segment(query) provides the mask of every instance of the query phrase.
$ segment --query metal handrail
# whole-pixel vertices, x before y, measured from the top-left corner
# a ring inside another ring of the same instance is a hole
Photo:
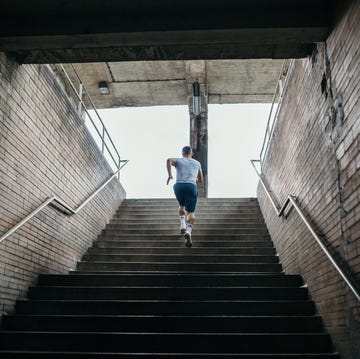
[[[120,154],[119,154],[117,149],[104,123],[101,118],[100,114],[99,114],[95,105],[86,88],[83,84],[82,81],[74,67],[73,64],[70,64],[73,70],[85,93],[100,122],[103,127],[104,133],[106,133],[111,144],[118,157],[119,158],[120,158]],[[85,108],[83,101],[81,101],[82,106]]]
[[[105,126],[105,125],[100,116],[97,110],[95,105],[86,89],[81,80],[73,65],[71,65],[74,72],[80,83],[81,90],[79,94],[76,88],[67,72],[62,64],[59,65],[64,74],[67,80],[79,101],[79,105],[83,108],[90,120],[102,142],[102,154],[103,152],[104,146],[114,163],[117,169],[119,168],[121,162],[121,158],[119,153]],[[86,94],[92,107],[96,114],[102,126],[102,134],[98,129],[90,113],[86,107],[83,101],[82,96],[82,92],[83,90]],[[115,159],[112,153],[105,140],[105,133],[108,138],[117,157],[117,159]]]
[[[353,284],[352,281],[339,265],[336,260],[330,252],[318,234],[312,223],[307,219],[305,214],[300,207],[296,200],[296,196],[289,194],[283,205],[280,209],[276,201],[271,194],[272,190],[269,190],[263,179],[261,174],[258,171],[254,163],[255,162],[262,162],[259,160],[251,160],[251,163],[254,168],[265,191],[270,200],[271,203],[276,212],[278,217],[281,217],[289,203],[291,203],[310,232],[325,253],[340,275],[349,287],[359,302],[360,300],[360,293]]]
[[[273,135],[273,130],[278,117],[280,111],[284,93],[287,87],[290,73],[292,69],[294,64],[294,60],[292,59],[289,64],[287,71],[283,87],[280,92],[280,81],[285,69],[286,65],[289,60],[284,60],[278,79],[273,98],[267,122],[265,134],[260,153],[260,159],[263,160],[266,156],[269,144]],[[279,101],[276,110],[271,127],[270,123],[274,106],[278,92],[279,92]]]
[[[48,198],[40,205],[34,210],[30,213],[22,220],[10,229],[4,234],[0,238],[0,243],[6,239],[12,234],[25,224],[38,213],[44,209],[47,205],[52,205],[58,210],[68,215],[72,215],[77,213],[89,202],[109,183],[128,162],[128,160],[120,161],[125,163],[119,167],[118,170],[113,173],[110,178],[103,183],[103,184],[75,209],[70,206],[64,202],[60,197],[54,196]],[[61,208],[55,206],[55,204],[59,205]]]

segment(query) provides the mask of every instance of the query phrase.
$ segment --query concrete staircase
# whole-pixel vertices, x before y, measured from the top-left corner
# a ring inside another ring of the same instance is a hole
[[[77,271],[66,275],[40,275],[38,286],[29,288],[28,300],[18,300],[15,315],[3,317],[3,328],[0,334],[0,358],[94,358],[151,359],[160,358],[179,359],[206,358],[297,359],[302,358],[333,359],[339,356],[333,352],[330,338],[324,329],[300,276],[284,274],[262,218],[257,201],[252,199],[210,199],[198,201],[197,222],[193,229],[193,248],[185,248],[183,239],[180,235],[176,202],[172,200],[127,200],[77,267]]]

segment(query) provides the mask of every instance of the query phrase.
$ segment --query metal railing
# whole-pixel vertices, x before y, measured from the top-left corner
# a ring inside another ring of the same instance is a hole
[[[267,122],[266,129],[262,146],[260,153],[260,159],[262,163],[266,156],[269,144],[273,135],[273,131],[279,115],[279,113],[283,99],[283,95],[287,87],[288,83],[289,75],[293,68],[294,60],[284,60],[278,79],[273,98]],[[277,98],[278,100],[275,113],[273,112],[275,105]]]
[[[83,110],[85,112],[99,137],[101,141],[101,151],[105,156],[105,149],[113,162],[116,170],[120,168],[122,162],[128,161],[122,160],[118,151],[102,119],[94,103],[82,81],[77,72],[72,64],[70,64],[72,70],[75,76],[79,82],[79,91],[75,86],[69,75],[66,70],[62,64],[60,64],[60,68],[74,93],[79,101],[77,110],[80,117]],[[87,108],[83,101],[83,94],[85,94],[99,122],[100,122],[101,128],[99,129],[94,120],[91,114]],[[106,139],[108,139],[108,144]],[[120,175],[120,172],[117,173]]]
[[[54,196],[48,198],[40,205],[34,210],[30,213],[22,220],[10,229],[4,234],[0,238],[0,243],[6,239],[16,231],[24,225],[31,219],[46,207],[49,205],[51,205],[58,210],[67,215],[72,215],[77,213],[89,202],[114,178],[115,178],[120,170],[125,166],[128,161],[123,161],[125,162],[116,172],[112,174],[110,178],[107,180],[95,191],[84,201],[75,209],[70,206],[64,202],[60,197]]]
[[[280,217],[283,215],[286,208],[291,203],[295,209],[306,226],[310,232],[322,249],[335,268],[346,283],[357,299],[360,301],[360,294],[358,289],[356,288],[351,279],[344,271],[337,262],[333,255],[330,252],[317,232],[314,226],[307,218],[305,214],[298,204],[295,196],[289,194],[282,207],[280,208],[271,191],[265,183],[262,177],[263,177],[256,167],[254,163],[256,162],[260,163],[260,160],[251,160],[251,163],[254,168],[265,191],[278,217]]]
[[[0,237],[0,243],[6,239],[25,224],[36,215],[49,205],[51,205],[58,210],[67,215],[72,215],[77,213],[90,201],[117,175],[119,179],[120,170],[130,161],[126,160],[122,160],[100,116],[91,98],[83,84],[79,76],[72,65],[71,65],[76,77],[78,78],[80,84],[79,93],[71,80],[63,65],[60,65],[60,68],[64,74],[71,88],[79,101],[78,108],[78,113],[80,117],[83,109],[85,111],[94,127],[102,142],[101,141],[102,154],[104,155],[105,148],[115,164],[116,169],[109,179],[107,180],[84,201],[75,209],[68,205],[60,198],[56,196],[52,196],[48,198],[40,205],[22,220]],[[99,130],[84,103],[82,98],[84,92],[85,93],[102,126],[101,133]],[[110,149],[106,141],[105,134],[110,142],[111,147]]]

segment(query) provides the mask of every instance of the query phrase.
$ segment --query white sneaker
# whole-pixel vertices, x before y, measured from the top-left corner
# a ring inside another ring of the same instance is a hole
[[[192,246],[191,235],[189,232],[186,232],[184,236],[185,240],[185,246],[189,248],[193,247]]]

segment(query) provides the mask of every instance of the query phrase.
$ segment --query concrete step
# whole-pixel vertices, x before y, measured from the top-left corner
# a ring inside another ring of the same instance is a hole
[[[218,218],[216,217],[225,218],[229,216],[233,216],[249,218],[262,218],[260,209],[255,207],[251,208],[242,208],[232,207],[225,210],[220,210],[215,207],[207,207],[201,208],[197,207],[195,211],[195,215],[200,218]],[[154,206],[142,207],[123,207],[116,211],[115,218],[121,218],[121,216],[144,215],[157,216],[162,215],[176,219],[179,217],[178,208],[173,206],[166,206],[160,207]]]
[[[174,254],[181,255],[209,255],[213,256],[234,255],[254,255],[269,256],[276,255],[276,252],[274,248],[259,247],[225,248],[203,248],[195,247],[191,249],[191,253],[190,254],[188,248],[183,248],[183,242],[181,247],[148,247],[144,248],[138,247],[110,248],[99,248],[95,247],[88,249],[87,254],[90,255],[138,255],[144,254],[145,255],[149,254],[156,255],[170,255]]]
[[[198,202],[201,203],[201,202],[208,203],[238,203],[239,205],[243,204],[247,204],[249,203],[258,205],[258,203],[257,198],[251,197],[247,198],[198,198]],[[176,199],[174,198],[131,198],[129,199],[125,199],[122,203],[122,204],[143,203],[153,203],[153,202],[157,203],[164,202],[177,203]]]
[[[278,263],[198,263],[186,263],[182,262],[162,263],[133,262],[129,263],[125,262],[114,262],[110,263],[106,262],[79,262],[77,265],[77,270],[86,271],[96,271],[100,272],[105,271],[113,272],[120,271],[152,271],[183,272],[207,272],[211,273],[215,272],[248,273],[260,273],[262,272],[277,273],[282,271],[282,266]]]
[[[121,231],[125,229],[154,230],[158,231],[167,230],[174,230],[178,232],[180,227],[178,222],[168,223],[159,222],[145,223],[139,221],[132,223],[109,223],[106,227],[107,230],[117,230]],[[240,233],[244,228],[255,229],[260,229],[266,231],[267,229],[264,223],[235,223],[237,222],[231,223],[227,222],[223,224],[214,223],[208,222],[207,223],[203,222],[204,223],[197,222],[194,226],[194,230],[199,231],[199,230],[203,231],[206,230],[210,232],[214,230],[221,231],[226,234],[228,230],[237,229]]]
[[[283,316],[279,317],[271,316],[147,316],[125,315],[93,316],[95,315],[70,315],[66,316],[46,315],[16,315],[14,316],[4,316],[3,321],[3,326],[5,330],[70,332],[77,331],[95,332],[99,331],[104,332],[164,332],[168,333],[181,332],[188,333],[192,332],[213,333],[313,333],[318,333],[323,330],[321,318],[317,316],[310,317],[306,316]]]
[[[227,201],[221,200],[215,201],[198,199],[197,206],[197,212],[210,211],[222,212],[237,211],[256,211],[260,213],[259,205],[257,201],[248,201],[244,202],[238,201]],[[168,210],[177,213],[178,208],[178,204],[176,200],[162,201],[152,201],[124,201],[120,207],[119,206],[118,212],[134,211],[139,210],[150,211],[148,210],[161,211]]]
[[[105,237],[93,243],[93,248],[124,248],[129,247],[136,248],[170,248],[178,250],[184,248],[184,240],[182,236],[177,235],[172,237],[170,240],[164,239],[160,239],[156,240],[150,239],[148,240],[144,237],[137,238],[130,240],[123,240],[124,237]],[[211,240],[199,240],[197,236],[192,236],[193,246],[190,250],[207,249],[215,251],[218,250],[226,250],[240,248],[273,248],[272,243],[268,240],[256,240],[248,241],[244,239],[242,240],[217,240],[216,238]]]
[[[250,209],[242,208],[230,208],[225,211],[220,211],[219,209],[211,207],[206,208],[197,208],[195,212],[196,216],[201,217],[210,217],[217,218],[217,217],[226,218],[232,215],[250,217],[261,217],[261,213],[259,208],[248,208]],[[178,209],[172,206],[166,207],[149,206],[147,207],[139,207],[129,208],[121,207],[117,212],[116,210],[115,218],[121,218],[122,215],[128,216],[135,215],[172,215],[174,219],[178,217]]]
[[[256,202],[217,202],[205,201],[198,199],[196,207],[203,209],[216,209],[220,211],[226,211],[229,209],[240,209],[244,210],[259,209],[259,204]],[[177,201],[161,202],[155,202],[153,201],[137,203],[131,203],[124,201],[118,209],[119,211],[124,209],[143,208],[172,208],[177,210],[179,206]]]
[[[213,359],[270,359],[340,359],[339,355],[336,353],[310,353],[312,354],[300,353],[284,354],[280,353],[262,354],[247,354],[239,353],[227,354],[221,353],[208,355],[210,353],[123,353],[85,352],[71,352],[51,351],[53,352],[43,351],[0,351],[0,357],[8,359],[89,359],[168,359],[207,359],[210,357]]]
[[[101,290],[97,287],[43,286],[39,287],[30,287],[28,293],[29,299],[78,300],[115,300],[120,298],[124,300],[199,300],[249,300],[306,300],[308,292],[306,287],[295,287],[291,288],[283,287],[191,287],[193,286],[179,288],[167,287],[156,287],[152,286],[146,287],[101,287]]]
[[[196,287],[214,287],[219,286],[223,287],[232,286],[245,286],[249,287],[253,286],[257,287],[261,286],[272,287],[299,287],[303,285],[302,277],[297,275],[286,275],[282,274],[270,275],[271,274],[255,275],[227,274],[177,274],[155,273],[136,273],[132,274],[127,272],[112,275],[102,274],[86,274],[73,271],[71,275],[39,275],[38,286],[129,286],[157,286],[187,287],[196,283]]]
[[[207,254],[198,254],[188,249],[188,253],[184,254],[94,254],[84,255],[81,262],[106,262],[110,263],[125,262],[129,263],[134,262],[161,263],[236,263],[278,263],[280,258],[276,255],[233,255],[227,254],[210,256]]]
[[[255,242],[260,241],[267,241],[268,243],[272,243],[268,234],[227,234],[217,235],[213,233],[207,234],[200,234],[195,231],[192,234],[192,238],[198,241],[202,241],[211,243],[215,240],[216,241],[240,241],[253,241]],[[136,240],[140,239],[148,241],[154,240],[159,241],[167,240],[171,240],[175,242],[182,238],[178,230],[176,234],[135,234],[137,233],[127,234],[120,233],[114,234],[104,234],[100,235],[98,239],[99,241],[104,240],[114,239],[125,240]]]
[[[312,353],[332,352],[330,335],[321,333],[301,334],[277,333],[255,334],[230,333],[226,335],[219,333],[141,333],[67,332],[45,332],[1,331],[0,336],[0,350],[14,350],[18,349],[27,350],[54,350],[115,352],[120,350],[129,353],[138,352],[141,347],[141,352],[154,353],[158,352],[163,353],[173,352],[178,353],[259,353],[259,347],[263,353],[272,353],[276,352],[291,353],[307,352]]]
[[[216,227],[226,228],[229,226],[235,227],[242,226],[246,227],[251,226],[265,226],[265,222],[260,219],[256,218],[242,218],[228,219],[224,220],[223,218],[200,218],[196,217],[196,226],[204,226],[208,225],[212,227],[218,226]],[[153,219],[146,218],[142,219],[126,218],[112,219],[108,225],[114,226],[127,225],[127,226],[136,224],[144,226],[146,225],[163,226],[175,226],[179,227],[179,218],[163,218],[160,216],[158,217],[153,217]]]
[[[213,213],[217,212],[220,215],[225,215],[232,211],[240,213],[248,214],[253,213],[261,213],[260,206],[238,206],[232,205],[228,206],[208,205],[202,205],[197,204],[195,212],[199,214],[206,212]],[[116,210],[116,213],[123,213],[137,211],[154,211],[155,213],[158,211],[164,212],[166,209],[176,216],[178,215],[178,204],[167,204],[169,205],[155,206],[157,205],[133,206],[128,206],[124,205],[120,207]]]
[[[146,220],[153,221],[159,223],[163,221],[171,221],[179,224],[179,217],[177,213],[173,213],[170,211],[163,212],[126,212],[112,218],[112,222],[133,221],[140,221]],[[214,214],[204,213],[196,213],[196,223],[207,222],[220,223],[225,223],[228,221],[232,222],[245,221],[252,221],[261,223],[265,223],[264,222],[261,217],[261,213],[252,213],[254,214],[246,213],[238,213],[220,214],[212,213]]]
[[[179,215],[176,213],[168,212],[163,214],[159,214],[156,212],[152,213],[140,214],[135,214],[131,212],[124,212],[121,216],[117,216],[112,218],[109,222],[119,223],[123,221],[127,222],[128,221],[136,222],[139,221],[160,220],[166,222],[172,222],[179,223]],[[224,223],[224,221],[236,222],[240,221],[244,222],[249,221],[253,221],[257,222],[264,223],[262,216],[258,213],[254,214],[247,213],[241,214],[230,214],[220,213],[216,215],[207,215],[204,213],[196,213],[196,223],[203,221],[211,221],[214,223]]]
[[[229,207],[248,208],[252,208],[254,207],[258,209],[259,205],[257,201],[230,201],[219,199],[220,200],[215,200],[198,198],[197,203],[198,208],[211,207],[216,207],[222,210],[227,210],[225,209]],[[154,206],[158,207],[167,206],[171,206],[177,208],[179,203],[174,199],[166,201],[162,200],[155,201],[157,200],[143,201],[130,201],[126,200],[122,202],[120,208],[132,207],[141,207]]]
[[[187,301],[181,300],[87,300],[57,300],[19,300],[16,305],[16,313],[20,314],[69,315],[73,314],[82,315],[210,315],[242,315],[285,316],[289,315],[294,316],[311,316],[315,315],[315,306],[312,301],[284,300],[278,299],[274,301],[258,300],[260,301],[246,300],[205,300],[201,301],[189,300]]]
[[[232,210],[247,211],[260,211],[260,207],[258,204],[246,203],[209,203],[198,201],[196,205],[196,211],[204,211],[209,210],[221,212],[234,211]],[[161,203],[127,204],[123,204],[118,208],[118,212],[136,209],[137,210],[155,210],[157,209],[162,210],[166,208],[177,212],[179,207],[178,202],[170,202],[166,203]]]
[[[211,235],[220,237],[225,234],[228,235],[232,234],[235,235],[247,235],[251,234],[267,236],[268,234],[266,228],[246,227],[242,227],[229,227],[225,230],[217,228],[210,229],[208,228],[198,228],[194,227],[193,234],[200,235]],[[110,225],[110,228],[106,227],[107,228],[102,231],[102,235],[111,235],[116,236],[121,234],[125,235],[175,235],[179,234],[179,228],[153,228],[144,228],[120,229],[116,228],[112,229]]]
[[[229,333],[225,335],[217,333],[110,333],[98,332],[94,333],[78,332],[30,332],[2,331],[0,335],[0,349],[54,350],[95,351],[113,352],[120,351],[130,353],[137,352],[141,347],[141,352],[154,353],[235,353],[259,353],[259,347],[263,353],[281,352],[286,353],[297,353],[301,352],[318,353],[331,352],[331,343],[329,335],[320,333],[296,334],[275,333],[255,334]]]

